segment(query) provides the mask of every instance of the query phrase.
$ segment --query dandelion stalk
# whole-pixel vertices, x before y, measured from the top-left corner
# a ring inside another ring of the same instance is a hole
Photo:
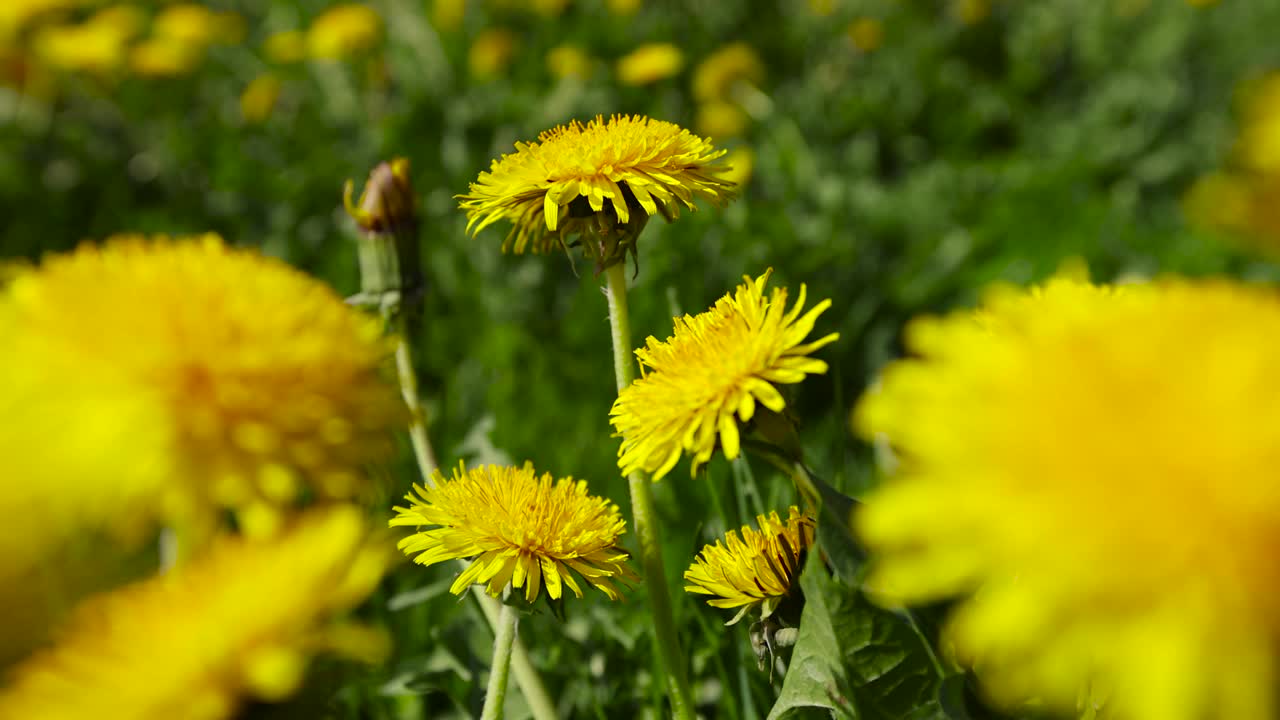
[[[633,522],[639,545],[639,557],[650,602],[655,636],[666,677],[666,683],[674,717],[680,720],[692,720],[694,716],[692,693],[684,667],[684,658],[675,626],[672,600],[667,582],[661,550],[660,532],[656,516],[649,477],[642,470],[628,474],[633,513]],[[607,280],[606,295],[608,302],[616,383],[619,391],[628,386],[634,377],[626,288],[625,263],[610,265],[605,271]]]
[[[344,206],[361,230],[357,245],[362,291],[352,301],[378,307],[397,337],[396,356],[397,375],[405,403],[410,413],[408,429],[416,460],[424,483],[429,487],[435,485],[432,476],[438,465],[428,432],[427,417],[419,392],[419,384],[414,362],[414,342],[421,335],[414,331],[415,304],[420,298],[422,280],[417,250],[418,236],[414,197],[408,174],[408,160],[400,158],[374,168],[357,205],[351,201],[351,183],[345,188]],[[549,694],[525,647],[512,635],[507,653],[507,665],[513,665],[517,682],[535,720],[557,720],[558,716]],[[489,624],[498,634],[500,621],[499,602],[474,585],[472,592]],[[503,690],[505,695],[505,668]]]
[[[497,720],[501,717],[505,699],[513,645],[515,640],[518,617],[516,609],[509,605],[503,605],[495,631],[493,660],[482,713],[481,720]]]

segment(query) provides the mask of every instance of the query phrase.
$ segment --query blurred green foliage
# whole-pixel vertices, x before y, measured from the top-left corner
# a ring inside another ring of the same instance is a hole
[[[385,40],[375,49],[344,60],[274,64],[260,49],[272,32],[301,28],[329,2],[209,2],[247,18],[243,43],[214,47],[196,73],[176,78],[64,76],[53,95],[39,99],[0,87],[0,257],[30,257],[122,231],[181,234],[210,230],[288,260],[349,293],[358,288],[351,225],[341,210],[341,186],[390,156],[408,156],[419,197],[426,286],[421,362],[434,442],[441,460],[532,460],[539,469],[582,478],[629,510],[606,415],[614,396],[606,308],[589,265],[564,256],[518,257],[498,253],[505,227],[468,238],[454,196],[512,144],[572,118],[638,112],[692,127],[698,107],[689,89],[693,66],[729,41],[748,42],[765,61],[766,79],[736,98],[751,119],[742,136],[717,142],[755,153],[754,172],[741,198],[725,212],[705,208],[670,225],[652,222],[643,238],[631,302],[635,341],[671,333],[671,315],[702,310],[746,275],[774,267],[777,284],[807,284],[811,299],[834,299],[817,331],[840,331],[841,340],[821,353],[833,370],[802,385],[796,402],[811,465],[834,485],[855,494],[874,478],[870,453],[847,432],[848,410],[879,367],[898,352],[897,337],[911,316],[971,303],[985,285],[1042,279],[1069,258],[1084,258],[1099,279],[1173,272],[1278,279],[1277,272],[1185,227],[1177,206],[1189,182],[1219,162],[1231,140],[1234,86],[1279,61],[1280,4],[1263,0],[1230,0],[1201,9],[1177,0],[996,0],[983,17],[962,19],[953,3],[923,0],[843,0],[824,15],[799,0],[739,2],[645,2],[633,16],[612,15],[602,0],[574,1],[549,16],[513,4],[470,2],[458,28],[434,26],[431,2],[371,1],[385,21]],[[489,654],[487,629],[474,608],[446,593],[448,570],[404,566],[388,581],[372,611],[396,633],[399,654],[390,667],[347,678],[336,705],[340,717],[440,717],[475,708]],[[662,704],[641,592],[619,608],[593,598],[574,605],[565,624],[544,615],[520,629],[566,717],[650,717]],[[701,544],[761,513],[797,501],[790,484],[767,467],[716,459],[704,477],[689,479],[683,466],[656,487],[673,587]],[[676,608],[703,711],[721,718],[764,717],[780,692],[756,666],[743,628],[723,628],[726,614],[682,598]],[[612,62],[644,42],[672,42],[689,62],[680,75],[638,88],[618,85]],[[495,27],[514,32],[513,56],[497,73],[481,78],[468,65],[472,39]],[[269,71],[281,79],[281,94],[264,122],[245,120],[238,99],[251,80]],[[573,42],[595,59],[588,78],[557,78],[544,63],[549,49]],[[871,51],[854,47],[845,28],[861,17],[879,21],[881,44]],[[252,715],[287,715],[286,707],[254,709]],[[413,472],[405,454],[403,488]]]

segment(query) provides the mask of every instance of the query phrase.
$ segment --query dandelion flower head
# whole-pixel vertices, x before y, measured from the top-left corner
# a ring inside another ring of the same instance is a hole
[[[1060,277],[1030,292],[1002,289],[981,310],[915,321],[905,339],[913,358],[894,363],[856,409],[855,422],[863,436],[884,438],[901,458],[894,472],[857,515],[859,531],[878,559],[868,587],[892,603],[962,598],[950,621],[950,637],[961,659],[973,665],[995,698],[1011,705],[1034,697],[1070,713],[1085,689],[1103,689],[1111,715],[1127,720],[1193,720],[1273,717],[1280,631],[1280,578],[1273,555],[1280,542],[1280,378],[1279,299],[1272,290],[1226,283],[1175,281],[1112,288]]]
[[[349,499],[367,487],[363,466],[383,460],[393,448],[392,434],[405,412],[395,388],[382,374],[392,349],[377,321],[350,308],[329,288],[280,262],[251,251],[231,249],[214,235],[182,240],[118,237],[100,246],[85,245],[74,253],[47,258],[41,266],[22,270],[0,295],[0,309],[34,358],[65,368],[82,368],[98,385],[123,389],[148,406],[149,426],[136,427],[128,444],[136,459],[169,456],[172,475],[191,480],[174,484],[165,504],[172,513],[202,508],[289,505],[305,491],[318,498]],[[104,425],[112,421],[103,408],[94,407]]]
[[[526,602],[534,603],[543,585],[551,599],[560,599],[565,585],[580,599],[583,595],[575,574],[616,601],[620,596],[611,579],[630,581],[638,579],[627,563],[629,554],[617,545],[626,525],[616,505],[604,498],[588,495],[586,482],[569,478],[555,480],[548,472],[538,477],[530,463],[518,468],[491,465],[469,469],[460,465],[447,480],[436,470],[432,487],[415,486],[415,492],[406,496],[410,506],[400,507],[389,525],[423,528],[400,541],[399,547],[419,564],[426,565],[459,558],[475,558],[453,583],[450,591],[459,595],[471,584],[487,584],[489,594],[497,596],[508,586],[523,591]]]
[[[737,531],[729,530],[724,539],[702,549],[695,561],[684,573],[687,592],[713,596],[707,603],[715,608],[744,608],[731,623],[742,617],[748,609],[761,606],[763,618],[769,617],[780,602],[789,594],[802,567],[806,551],[814,542],[815,525],[813,519],[791,506],[786,521],[781,520],[776,511],[756,518],[758,529],[743,525],[740,538]]]
[[[383,35],[382,18],[372,7],[359,3],[346,3],[331,7],[314,19],[307,31],[307,43],[309,52],[312,58],[333,60],[352,57],[376,47]]]
[[[649,85],[675,76],[683,69],[685,62],[683,52],[676,45],[669,43],[649,43],[640,46],[617,61],[616,69],[618,82],[628,86],[640,86]]]
[[[565,237],[591,230],[602,223],[624,226],[660,213],[669,221],[679,216],[680,208],[695,209],[694,199],[700,197],[721,206],[733,196],[733,184],[718,176],[722,169],[716,162],[725,152],[674,124],[638,116],[615,116],[606,121],[599,116],[584,125],[576,121],[542,133],[535,143],[516,143],[516,152],[496,160],[459,199],[469,218],[468,229],[475,233],[503,219],[514,225],[504,244],[504,251],[545,253],[564,246]]]
[[[310,655],[329,651],[359,660],[376,661],[387,652],[385,637],[369,628],[341,622],[335,618],[360,602],[376,585],[389,558],[381,543],[373,543],[359,512],[347,506],[308,512],[289,530],[268,541],[221,538],[205,555],[166,574],[94,597],[76,610],[54,646],[39,652],[11,670],[11,682],[0,691],[0,717],[54,720],[106,717],[128,720],[165,720],[176,717],[210,720],[232,717],[241,700],[278,701],[293,693],[302,682]]]
[[[649,336],[645,347],[635,351],[644,375],[621,392],[611,411],[611,422],[622,439],[618,463],[625,475],[640,469],[652,473],[655,481],[666,475],[685,452],[693,456],[692,473],[709,460],[718,442],[728,459],[737,458],[740,448],[739,423],[753,420],[757,403],[778,414],[787,405],[776,385],[799,383],[809,374],[825,374],[828,364],[809,355],[840,337],[834,332],[813,342],[805,342],[818,316],[832,304],[826,299],[802,314],[807,289],[803,284],[795,303],[787,309],[788,291],[783,287],[764,292],[772,269],[755,279],[743,276],[745,282],[704,313],[675,319],[674,335],[663,342]]]

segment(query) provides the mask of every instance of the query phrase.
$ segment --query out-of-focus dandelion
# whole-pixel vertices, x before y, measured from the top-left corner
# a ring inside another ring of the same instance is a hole
[[[460,465],[447,480],[437,469],[432,487],[415,486],[415,492],[406,496],[410,506],[397,508],[391,526],[424,528],[400,541],[399,547],[419,564],[426,565],[459,558],[474,559],[469,568],[458,576],[449,590],[457,595],[473,584],[485,584],[489,594],[496,597],[509,586],[522,592],[526,602],[533,603],[544,586],[550,599],[560,599],[565,585],[580,599],[583,594],[576,577],[580,577],[615,601],[621,597],[612,580],[630,581],[637,579],[627,563],[629,554],[617,545],[626,525],[616,505],[606,499],[587,494],[587,482],[566,477],[556,481],[548,472],[538,477],[530,463],[518,468],[492,465],[468,469]]]
[[[479,78],[491,78],[500,74],[508,67],[515,52],[518,40],[514,32],[504,28],[488,28],[481,32],[473,41],[468,52],[468,66],[472,76]]]
[[[729,530],[725,538],[703,548],[694,562],[683,574],[686,592],[712,596],[707,604],[721,608],[740,608],[739,612],[728,624],[735,624],[751,610],[759,607],[762,619],[767,619],[790,594],[802,569],[806,551],[813,544],[815,527],[813,519],[791,506],[786,521],[781,520],[777,512],[756,516],[758,530],[743,525],[740,538],[737,531]]]
[[[109,8],[79,24],[51,25],[39,28],[32,39],[32,47],[37,58],[51,67],[65,71],[107,74],[123,67],[127,56],[129,43],[139,30],[137,23],[130,21],[128,15]]]
[[[674,124],[637,116],[615,116],[607,121],[600,117],[584,125],[576,121],[542,133],[535,143],[516,143],[516,152],[497,160],[471,184],[468,194],[457,196],[469,219],[468,229],[474,234],[503,219],[513,224],[502,249],[520,253],[531,248],[537,254],[567,247],[566,238],[583,237],[585,252],[603,266],[619,263],[650,216],[660,213],[669,221],[679,216],[680,206],[694,210],[693,198],[700,197],[721,206],[735,195],[732,184],[718,176],[722,168],[716,161],[725,152]]]
[[[181,3],[167,6],[160,10],[153,20],[152,31],[153,36],[169,40],[177,43],[201,47],[219,43],[235,43],[240,41],[244,33],[244,22],[236,13],[224,12],[216,12],[202,5],[194,3]]]
[[[310,56],[314,58],[334,60],[352,57],[368,51],[377,46],[382,37],[383,25],[381,16],[372,8],[367,5],[356,3],[348,3],[331,7],[313,20],[307,31],[307,43]]]
[[[283,30],[271,34],[264,40],[263,51],[266,57],[271,61],[278,64],[290,64],[299,62],[305,59],[307,55],[307,34],[298,30]]]
[[[351,309],[327,287],[284,264],[250,251],[234,250],[212,235],[184,241],[123,237],[46,260],[41,267],[20,271],[0,296],[0,310],[11,315],[13,333],[65,367],[76,362],[89,366],[102,383],[126,389],[152,405],[148,412],[163,419],[155,433],[141,432],[128,445],[137,464],[152,458],[170,465],[178,477],[163,498],[166,514],[179,523],[201,522],[212,508],[238,508],[246,530],[269,530],[275,507],[291,504],[305,493],[320,499],[350,499],[369,487],[365,466],[385,458],[393,446],[391,432],[405,418],[402,404],[382,371],[393,350],[378,321]]]
[[[635,14],[640,8],[642,4],[642,0],[606,0],[606,5],[610,13],[621,16],[629,16]]]
[[[952,15],[963,25],[975,25],[982,22],[991,14],[991,0],[951,0],[950,10]]]
[[[725,295],[707,312],[675,319],[674,335],[663,342],[649,336],[645,347],[635,351],[643,376],[620,392],[609,418],[622,439],[617,463],[625,475],[642,469],[658,480],[667,474],[685,452],[693,457],[692,473],[708,461],[718,445],[730,460],[740,454],[740,422],[751,422],[758,403],[774,413],[782,413],[787,403],[775,385],[799,383],[809,374],[825,374],[828,365],[809,355],[840,337],[834,332],[815,341],[805,342],[818,316],[832,304],[825,299],[801,315],[807,292],[803,284],[795,304],[787,309],[788,290],[775,287],[767,297],[764,291],[772,270],[753,280],[747,276],[734,292]]]
[[[310,656],[323,651],[366,661],[378,661],[387,651],[386,637],[368,628],[335,620],[369,594],[381,577],[388,556],[381,543],[372,543],[357,510],[350,508],[311,511],[280,537],[268,542],[222,539],[200,558],[169,573],[92,598],[76,611],[55,645],[31,657],[11,670],[12,683],[0,691],[0,716],[54,720],[102,717],[159,720],[176,717],[210,720],[232,717],[242,700],[279,701],[294,693],[302,682]]]
[[[179,77],[191,73],[201,65],[205,56],[205,47],[186,44],[163,38],[146,38],[129,49],[129,67],[132,72],[142,77],[163,78]]]
[[[1274,550],[1280,542],[1280,493],[1275,482],[1279,429],[1280,300],[1273,289],[1214,282],[1173,281],[1113,288],[1061,277],[1029,292],[1001,288],[977,311],[917,320],[907,328],[906,344],[913,357],[886,368],[882,384],[859,401],[854,420],[861,435],[886,440],[900,458],[897,468],[854,518],[873,555],[873,573],[866,586],[889,603],[924,602],[959,596],[947,633],[961,659],[974,667],[997,701],[1011,705],[1033,698],[1069,714],[1088,688],[1106,688],[1108,716],[1129,720],[1192,720],[1271,717],[1275,711],[1277,607]]]
[[[701,102],[732,100],[737,83],[744,83],[754,86],[758,85],[763,81],[765,72],[764,65],[756,51],[748,43],[736,42],[724,46],[705,58],[695,69],[692,84],[694,97]]]
[[[676,75],[684,68],[684,55],[678,47],[669,43],[653,43],[640,46],[617,61],[616,70],[618,81],[624,85],[635,86],[649,85]]]
[[[868,17],[861,17],[852,22],[846,30],[847,35],[856,49],[869,54],[879,49],[883,43],[883,25],[879,19]]]
[[[430,14],[432,25],[439,30],[449,32],[457,31],[462,26],[466,12],[466,0],[432,0]]]
[[[587,79],[591,74],[593,66],[593,60],[581,47],[571,44],[561,44],[548,51],[546,58],[546,65],[549,72],[559,78],[570,78]]]
[[[749,125],[749,119],[746,113],[736,104],[720,101],[712,101],[699,104],[695,120],[695,125],[698,132],[711,139],[720,140],[734,138],[742,135],[747,129]]]
[[[279,77],[271,73],[265,73],[253,79],[241,94],[239,102],[242,117],[246,123],[254,124],[262,122],[269,118],[275,107],[282,89],[282,83]]]
[[[726,156],[725,161],[727,168],[722,176],[726,179],[731,181],[741,188],[745,188],[749,183],[753,175],[755,164],[755,152],[749,147],[737,147]]]

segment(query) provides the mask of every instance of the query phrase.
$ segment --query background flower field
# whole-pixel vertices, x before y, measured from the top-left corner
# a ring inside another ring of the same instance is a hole
[[[375,0],[338,16],[327,1],[210,2],[195,20],[142,3],[103,19],[104,5],[76,3],[26,18],[20,0],[0,14],[0,259],[33,258],[122,232],[190,234],[208,231],[284,259],[349,295],[359,290],[353,224],[342,208],[342,184],[394,155],[408,157],[418,201],[426,289],[419,366],[433,442],[442,464],[532,461],[542,471],[589,480],[592,492],[631,510],[607,414],[615,396],[605,310],[590,263],[564,255],[500,255],[504,226],[469,237],[455,196],[514,144],[568,120],[631,112],[678,123],[724,147],[744,190],[725,211],[705,206],[676,223],[653,222],[641,241],[631,300],[634,340],[671,334],[671,316],[701,311],[743,279],[774,268],[774,281],[833,301],[814,333],[841,335],[820,353],[831,370],[798,386],[795,406],[809,463],[832,485],[855,497],[876,481],[874,452],[849,432],[849,410],[883,365],[901,353],[900,332],[911,316],[972,304],[992,281],[1032,282],[1079,258],[1100,281],[1175,273],[1280,281],[1262,226],[1223,235],[1221,213],[1245,191],[1192,194],[1199,181],[1240,158],[1238,131],[1254,89],[1280,61],[1280,4],[1262,0],[765,0],[753,2]],[[395,638],[391,661],[372,669],[336,663],[314,667],[307,690],[285,705],[251,707],[246,717],[416,718],[469,716],[483,691],[491,634],[477,607],[448,593],[453,572],[403,562],[360,611]],[[659,717],[665,700],[641,590],[619,605],[593,595],[571,606],[566,619],[524,623],[520,633],[565,717]],[[687,459],[654,488],[672,587],[701,547],[758,515],[795,503],[792,483],[767,465],[716,456],[701,477],[689,479]],[[765,718],[778,697],[780,680],[758,670],[745,627],[723,627],[730,614],[682,594],[675,611],[701,713],[722,718]],[[393,473],[398,498],[417,476],[406,442]],[[519,693],[511,693],[509,717],[524,717]],[[860,717],[897,717],[891,711],[862,709]],[[912,705],[889,697],[880,708]]]

